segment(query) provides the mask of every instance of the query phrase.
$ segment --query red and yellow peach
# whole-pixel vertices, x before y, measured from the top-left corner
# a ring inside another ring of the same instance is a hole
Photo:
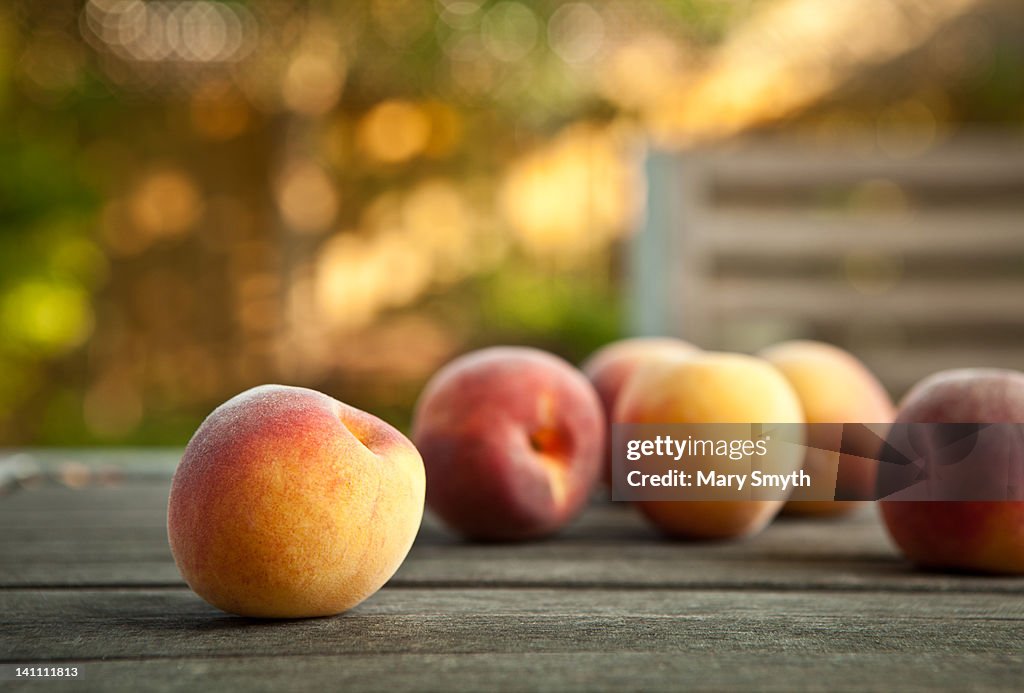
[[[1024,501],[1014,500],[881,500],[880,505],[882,517],[893,541],[911,561],[926,567],[1009,574],[1024,574]],[[901,403],[895,423],[1024,423],[1024,373],[995,369],[959,369],[936,374],[915,385]],[[1019,466],[1024,460],[1024,445],[1019,436],[1007,436],[1008,449],[1000,450]],[[941,444],[933,446],[924,441],[923,450],[941,450]],[[923,431],[924,435],[941,435],[941,431]]]
[[[224,611],[251,617],[310,617],[336,614],[355,606],[378,590],[397,570],[414,541],[423,515],[425,474],[419,454],[407,438],[383,421],[321,393],[304,388],[269,385],[247,390],[214,410],[194,434],[174,475],[168,506],[168,535],[173,556],[186,582],[201,597]]]
[[[616,341],[603,347],[590,356],[582,365],[581,369],[591,382],[601,400],[606,418],[606,435],[607,441],[605,455],[604,480],[607,485],[611,483],[611,431],[612,417],[619,396],[627,382],[639,369],[649,364],[686,357],[699,351],[696,347],[682,340],[666,337],[639,337]]]
[[[553,534],[581,511],[599,476],[604,445],[604,425],[599,399],[585,376],[562,359],[536,349],[520,347],[494,347],[464,355],[441,369],[429,382],[416,405],[412,437],[422,454],[427,471],[427,505],[450,527],[468,538],[484,540],[518,540],[535,539]]]
[[[768,363],[755,357],[730,353],[700,352],[685,359],[655,364],[641,369],[628,383],[620,396],[615,414],[616,422],[641,424],[650,423],[751,423],[802,424],[804,420],[799,398],[784,377]],[[671,536],[698,539],[725,539],[754,534],[762,530],[782,508],[784,500],[682,500],[678,501],[642,501],[637,504],[646,517],[656,526]],[[799,448],[795,448],[778,471],[785,472],[799,469],[801,462]]]
[[[804,469],[816,479],[835,478],[836,496],[841,497],[872,498],[877,467],[873,462],[879,446],[877,438],[869,434],[856,441],[850,435],[843,442],[845,459],[841,460],[833,441],[815,439],[819,435],[828,437],[832,431],[826,427],[815,428],[814,424],[890,424],[895,413],[891,399],[882,385],[863,363],[846,351],[826,343],[799,340],[781,343],[760,352],[759,356],[773,365],[784,375],[799,397],[809,429]],[[836,500],[790,500],[783,510],[788,514],[827,516],[841,515],[862,506],[864,502]]]

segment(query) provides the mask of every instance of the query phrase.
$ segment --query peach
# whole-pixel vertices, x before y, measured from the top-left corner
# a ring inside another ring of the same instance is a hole
[[[468,538],[487,540],[520,540],[540,538],[554,533],[581,511],[598,478],[604,446],[603,418],[599,399],[584,375],[562,359],[536,349],[521,347],[493,347],[461,356],[441,369],[428,383],[416,406],[412,436],[423,456],[427,475],[427,505],[450,527]]]
[[[199,596],[222,610],[243,616],[292,618],[332,615],[350,609],[377,591],[397,570],[410,549],[423,516],[425,475],[420,455],[408,439],[382,420],[311,389],[266,384],[243,392],[212,411],[193,436],[173,477],[168,508],[168,533],[172,553],[184,579]]]
[[[593,385],[602,403],[606,418],[606,434],[607,441],[605,453],[604,482],[610,485],[611,477],[611,445],[610,426],[618,397],[629,378],[641,367],[649,363],[670,359],[683,358],[699,351],[696,347],[679,339],[664,337],[642,337],[621,340],[608,344],[595,352],[580,367]]]
[[[837,347],[820,342],[797,340],[778,344],[757,354],[773,364],[787,379],[798,395],[808,424],[846,423],[887,424],[892,422],[895,412],[893,403],[883,386],[864,364],[851,354]],[[814,477],[830,475],[836,477],[836,490],[839,497],[870,497],[874,490],[877,465],[871,463],[880,447],[877,439],[868,434],[861,440],[844,439],[844,453],[853,456],[840,463],[840,454],[828,441],[815,439],[830,435],[827,429],[815,429],[813,425],[808,430],[808,447],[804,468]],[[831,516],[845,514],[865,504],[857,501],[789,500],[783,511],[788,514]]]
[[[942,501],[884,500],[879,503],[884,522],[893,541],[911,561],[926,567],[965,570],[989,573],[1024,574],[1024,501],[1014,500]],[[1024,423],[1024,373],[995,369],[957,369],[936,374],[918,383],[902,400],[896,419],[897,425],[903,423]],[[1019,436],[1006,436],[1007,448],[1001,449],[1019,469],[1024,462],[1024,445]],[[929,446],[920,449],[940,449]]]
[[[620,396],[614,417],[616,422],[641,424],[650,423],[757,423],[802,424],[804,420],[799,398],[782,374],[765,361],[751,356],[730,353],[700,352],[686,359],[650,365],[640,370],[627,384]],[[652,523],[671,536],[699,539],[722,539],[754,534],[762,530],[782,508],[784,500],[730,500],[682,501],[643,501],[636,504]],[[794,448],[780,471],[798,470],[802,462],[798,448]]]

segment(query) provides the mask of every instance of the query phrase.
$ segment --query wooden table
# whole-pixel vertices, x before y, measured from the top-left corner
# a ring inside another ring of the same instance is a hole
[[[290,621],[250,620],[229,616],[205,604],[183,584],[169,554],[165,532],[166,501],[173,451],[85,455],[26,453],[16,457],[25,478],[0,499],[0,597],[4,624],[0,638],[0,668],[9,679],[15,665],[78,666],[79,682],[19,680],[15,689],[181,690],[326,688],[332,690],[551,690],[770,689],[1021,689],[1024,685],[1024,579],[930,574],[914,571],[894,553],[873,511],[837,522],[782,519],[752,540],[718,544],[683,544],[662,540],[625,504],[597,503],[557,540],[521,545],[462,544],[428,518],[409,557],[391,583],[365,603],[341,617]],[[111,460],[135,471],[96,470]]]

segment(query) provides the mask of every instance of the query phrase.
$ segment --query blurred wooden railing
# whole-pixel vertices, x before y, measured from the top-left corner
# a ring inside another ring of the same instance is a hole
[[[720,147],[674,153],[652,152],[647,155],[648,203],[644,227],[634,240],[631,264],[631,330],[637,334],[675,334],[707,348],[751,351],[778,340],[799,337],[825,339],[851,349],[870,364],[896,396],[930,371],[963,366],[1024,367],[1024,136],[988,133],[961,136],[914,154],[884,138],[832,146],[798,139],[752,139]]]

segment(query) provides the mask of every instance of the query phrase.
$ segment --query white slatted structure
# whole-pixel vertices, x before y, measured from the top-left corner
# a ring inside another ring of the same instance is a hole
[[[647,158],[648,196],[647,217],[633,244],[631,262],[630,329],[637,334],[675,334],[709,348],[751,351],[778,340],[797,337],[825,339],[851,349],[869,364],[897,396],[926,374],[949,367],[990,366],[1024,369],[1024,136],[991,133],[957,138],[912,156],[889,156],[877,146],[828,147],[797,139],[747,140],[724,147],[676,153],[651,152]]]

